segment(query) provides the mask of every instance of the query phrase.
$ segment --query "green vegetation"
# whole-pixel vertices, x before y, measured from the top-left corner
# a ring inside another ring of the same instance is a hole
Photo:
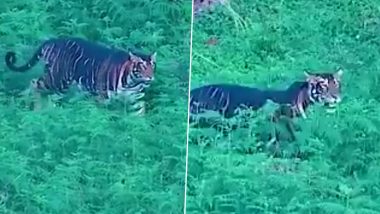
[[[57,107],[49,106],[39,111],[28,110],[27,102],[29,98],[17,95],[21,91],[27,88],[31,79],[42,74],[42,65],[24,74],[16,74],[6,69],[4,63],[0,68],[0,84],[1,88],[0,103],[0,213],[8,214],[67,213],[123,213],[182,213],[183,209],[185,166],[188,79],[191,9],[191,2],[163,0],[152,1],[148,0],[97,0],[93,1],[63,0],[46,1],[40,0],[17,1],[5,0],[0,2],[0,59],[4,59],[5,51],[15,50],[20,59],[17,63],[22,63],[29,58],[43,39],[64,35],[71,36],[80,36],[96,41],[126,49],[133,46],[148,52],[158,50],[156,79],[148,93],[149,108],[146,117],[138,118],[130,115],[122,109],[107,109],[96,105],[91,101],[82,100]]]
[[[212,129],[190,129],[187,205],[188,213],[350,213],[371,214],[380,213],[380,92],[379,88],[380,74],[380,2],[367,0],[326,0],[318,1],[296,0],[283,1],[269,0],[258,1],[246,0],[231,0],[231,8],[221,6],[214,10],[212,14],[204,14],[195,21],[193,31],[192,87],[210,83],[238,83],[244,85],[281,88],[296,80],[303,80],[303,69],[320,70],[334,70],[338,65],[344,68],[342,87],[343,101],[334,114],[327,114],[322,107],[314,106],[306,111],[309,117],[305,120],[299,119],[295,122],[303,129],[297,133],[298,140],[292,143],[287,141],[285,134],[281,142],[283,153],[282,157],[272,158],[269,152],[255,152],[255,146],[260,142],[260,138],[253,137],[251,133],[265,131],[265,127],[256,123],[261,121],[265,115],[252,121],[252,126],[231,132],[225,137]],[[295,149],[302,154],[301,158],[292,157]]]

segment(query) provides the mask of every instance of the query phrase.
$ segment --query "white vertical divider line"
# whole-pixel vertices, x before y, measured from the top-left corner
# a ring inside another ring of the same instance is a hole
[[[188,153],[189,146],[188,148],[189,140],[189,129],[190,109],[190,100],[191,82],[192,62],[192,44],[193,34],[194,14],[194,5],[193,1],[195,0],[192,0],[192,10],[191,14],[192,14],[191,20],[190,33],[190,54],[189,65],[188,84],[188,102],[187,107],[188,109],[187,118],[186,143],[186,163],[185,174],[184,200],[184,214],[186,214],[187,190],[188,174]]]

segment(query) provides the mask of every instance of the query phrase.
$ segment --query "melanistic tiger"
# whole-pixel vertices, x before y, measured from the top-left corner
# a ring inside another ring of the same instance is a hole
[[[305,110],[312,104],[317,103],[321,103],[329,107],[330,111],[337,104],[341,102],[341,90],[340,83],[343,70],[339,68],[333,73],[317,73],[313,74],[305,70],[306,80],[293,82],[286,90],[277,90],[269,89],[265,90],[253,87],[249,87],[232,84],[217,84],[207,85],[191,90],[190,99],[190,122],[195,122],[200,119],[199,116],[206,111],[214,111],[226,118],[231,118],[237,115],[240,108],[249,108],[253,110],[257,110],[263,107],[269,100],[281,106],[276,110],[272,116],[272,121],[277,122],[281,116],[285,116],[289,118],[300,117],[306,118]],[[288,129],[295,140],[294,129],[290,124]],[[274,138],[272,140],[278,140]]]
[[[150,55],[111,48],[80,38],[57,38],[47,40],[41,44],[30,60],[26,64],[19,67],[15,66],[16,60],[15,52],[8,52],[5,57],[5,62],[9,69],[19,72],[24,72],[36,65],[39,60],[44,61],[44,75],[37,79],[31,80],[32,89],[38,92],[44,92],[62,95],[68,90],[70,86],[76,84],[81,91],[85,91],[109,101],[112,97],[121,98],[127,98],[133,105],[134,110],[141,115],[145,110],[145,102],[141,101],[144,96],[144,89],[149,87],[154,78],[154,73],[156,65],[156,52]]]

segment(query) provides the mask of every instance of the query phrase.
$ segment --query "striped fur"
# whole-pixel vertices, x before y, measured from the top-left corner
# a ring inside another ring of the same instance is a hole
[[[137,105],[136,110],[142,113],[145,105],[141,100],[144,95],[144,89],[149,87],[154,78],[154,73],[156,61],[155,59],[156,53],[148,55],[109,48],[80,38],[59,38],[48,40],[41,44],[30,60],[22,66],[15,67],[16,57],[14,52],[9,52],[6,54],[5,61],[9,69],[18,72],[24,72],[30,69],[38,63],[38,61],[43,61],[45,65],[45,70],[44,75],[37,79],[32,81],[32,84],[36,90],[41,91],[58,94],[63,94],[68,90],[71,85],[77,85],[79,89],[101,97],[107,100],[113,97],[119,97],[127,98]]]
[[[245,107],[249,108],[253,110],[257,110],[261,108],[270,100],[280,105],[279,109],[272,114],[272,121],[277,122],[281,116],[285,116],[288,118],[301,117],[306,118],[306,109],[312,104],[317,103],[321,103],[333,108],[337,103],[341,102],[340,93],[340,81],[343,71],[340,69],[333,73],[321,73],[313,74],[305,72],[307,77],[305,81],[292,83],[286,90],[264,90],[256,88],[230,84],[218,84],[208,85],[193,89],[190,96],[190,122],[202,121],[201,114],[207,111],[214,111],[226,118],[231,118],[237,115],[239,109]],[[290,134],[294,137],[294,128],[289,128]]]

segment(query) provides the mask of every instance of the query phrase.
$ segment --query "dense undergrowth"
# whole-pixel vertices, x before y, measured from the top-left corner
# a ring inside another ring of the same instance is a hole
[[[303,129],[297,133],[298,140],[292,143],[286,142],[286,135],[281,142],[283,153],[281,157],[273,158],[268,153],[254,151],[260,139],[252,136],[251,132],[268,130],[259,123],[261,119],[254,120],[249,128],[242,128],[229,133],[226,137],[212,129],[190,129],[187,205],[188,213],[350,213],[380,213],[380,94],[379,88],[380,70],[380,2],[367,0],[328,0],[318,1],[294,0],[284,1],[266,0],[262,1],[242,0],[231,0],[231,8],[220,6],[210,14],[204,14],[195,20],[193,31],[192,87],[210,83],[237,83],[250,86],[283,88],[295,80],[303,80],[303,69],[320,70],[332,70],[341,65],[345,71],[342,82],[343,101],[334,114],[327,114],[322,107],[314,106],[307,110],[308,119],[295,121]],[[291,156],[296,152],[301,155],[297,158]]]
[[[59,36],[79,36],[95,41],[123,48],[135,48],[148,52],[157,51],[157,64],[156,79],[148,93],[149,108],[146,116],[141,118],[132,116],[121,109],[107,109],[94,105],[93,101],[82,100],[59,107],[50,106],[38,111],[31,111],[25,104],[26,98],[17,94],[27,88],[31,78],[39,76],[42,72],[41,65],[26,73],[16,74],[6,69],[4,62],[0,68],[0,84],[1,88],[0,103],[0,213],[82,213],[182,213],[184,193],[187,102],[191,9],[191,2],[162,0],[153,1],[141,0],[104,0],[86,1],[82,0],[18,1],[5,0],[0,2],[0,59],[4,59],[5,51],[14,50],[20,57],[19,64],[30,58],[42,40]]]

